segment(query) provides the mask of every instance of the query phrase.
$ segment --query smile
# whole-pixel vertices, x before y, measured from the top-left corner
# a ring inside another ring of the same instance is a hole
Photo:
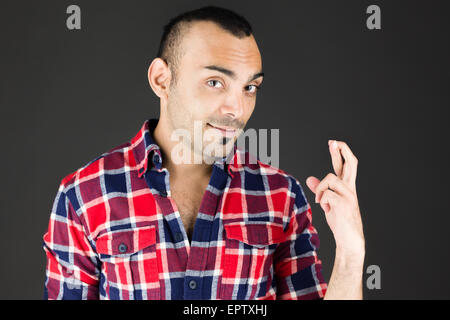
[[[222,127],[214,126],[208,123],[207,124],[208,126],[215,129],[219,131],[223,136],[230,137],[234,136],[236,129],[232,128],[226,128]]]

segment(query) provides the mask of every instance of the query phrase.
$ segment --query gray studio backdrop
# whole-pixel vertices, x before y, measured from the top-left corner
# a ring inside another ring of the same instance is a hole
[[[448,158],[449,57],[448,8],[443,1],[344,1],[254,1],[0,1],[0,90],[2,155],[1,159],[0,272],[0,299],[42,299],[45,264],[42,237],[46,230],[53,201],[62,178],[109,149],[130,139],[146,119],[159,116],[159,103],[147,83],[146,71],[157,50],[163,25],[175,14],[209,4],[221,5],[245,15],[253,26],[262,55],[265,80],[257,99],[256,108],[247,128],[280,128],[280,167],[300,180],[312,207],[314,224],[320,235],[319,257],[323,262],[325,279],[329,280],[334,260],[334,240],[323,213],[304,181],[310,174],[322,178],[332,170],[327,139],[345,140],[359,160],[357,187],[367,246],[364,281],[370,276],[365,270],[372,265],[380,266],[382,288],[369,290],[364,283],[364,297],[368,299],[414,299],[449,298],[449,261]],[[368,30],[366,7],[375,3],[381,8],[381,30]],[[81,8],[81,30],[68,30],[66,8],[75,3]]]

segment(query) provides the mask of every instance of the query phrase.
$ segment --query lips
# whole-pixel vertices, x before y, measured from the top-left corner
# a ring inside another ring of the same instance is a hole
[[[223,127],[212,125],[208,123],[207,125],[217,130],[223,135],[229,137],[234,135],[236,131],[236,129],[232,128]]]

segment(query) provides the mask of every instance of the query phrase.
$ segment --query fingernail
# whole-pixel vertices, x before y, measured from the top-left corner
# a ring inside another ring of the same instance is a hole
[[[335,139],[332,144],[332,148],[335,149],[337,148],[337,143]]]

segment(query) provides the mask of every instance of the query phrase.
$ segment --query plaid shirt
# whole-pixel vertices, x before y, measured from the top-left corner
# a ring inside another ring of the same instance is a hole
[[[131,141],[110,150],[62,179],[51,213],[48,229],[43,238],[47,261],[44,298],[49,299],[312,299],[324,298],[327,286],[322,277],[322,265],[316,254],[319,243],[318,234],[312,224],[310,206],[298,181],[283,171],[260,162],[250,164],[248,152],[243,152],[235,147],[231,162],[223,160],[214,162],[211,179],[203,197],[190,243],[170,191],[168,172],[162,165],[161,151],[150,135],[159,120],[153,119],[145,122],[141,129]]]

